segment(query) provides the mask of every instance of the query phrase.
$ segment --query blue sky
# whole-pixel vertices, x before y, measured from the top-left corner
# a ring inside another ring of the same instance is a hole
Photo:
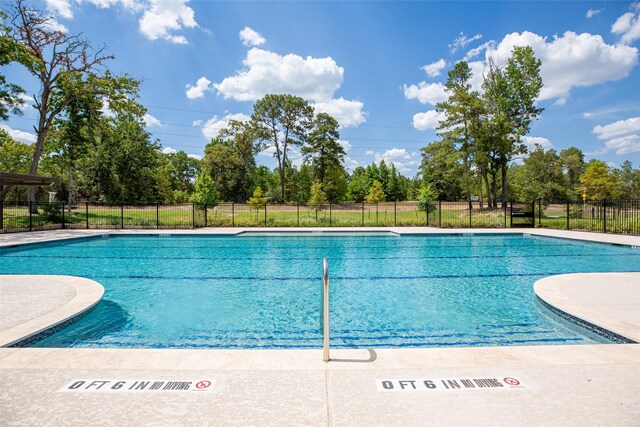
[[[140,100],[148,109],[148,128],[167,151],[180,150],[201,157],[205,145],[230,118],[241,119],[251,113],[253,101],[267,93],[292,93],[308,99],[319,111],[329,112],[340,120],[343,144],[348,150],[348,168],[384,159],[393,162],[404,174],[414,175],[420,160],[420,148],[437,139],[434,131],[438,118],[433,105],[447,97],[442,85],[454,63],[466,58],[475,72],[475,85],[479,88],[487,55],[503,63],[514,45],[531,45],[542,62],[542,74],[545,86],[538,102],[546,110],[532,128],[527,141],[559,150],[575,145],[588,155],[617,166],[627,159],[640,166],[640,75],[637,52],[640,47],[640,4],[631,2],[240,2],[134,0],[46,0],[34,2],[71,33],[82,32],[96,47],[105,43],[117,58],[108,67],[143,80]],[[28,142],[35,114],[27,109],[24,116],[2,124],[18,138]],[[18,66],[6,69],[9,81],[22,85],[30,95],[38,89],[35,81]],[[258,156],[260,164],[274,165],[269,151]]]

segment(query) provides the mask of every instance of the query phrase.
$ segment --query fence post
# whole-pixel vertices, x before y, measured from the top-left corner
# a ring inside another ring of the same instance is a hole
[[[329,215],[330,213],[329,220],[330,220],[329,223],[330,228],[332,224],[332,204],[333,203],[329,202]]]
[[[89,203],[87,202],[85,202],[85,206],[86,222],[86,229],[89,229],[89,207],[88,209]]]
[[[469,228],[472,228],[472,203],[470,200],[469,205]]]
[[[397,203],[398,202],[394,201],[394,226],[397,226]]]
[[[156,227],[158,230],[159,226],[159,203],[157,200],[156,205]]]
[[[123,211],[124,204],[125,203],[121,202],[121,226],[122,230],[124,228]]]
[[[606,199],[607,198],[603,199],[603,208],[604,212],[603,219],[603,232],[606,233],[607,231],[607,208]]]
[[[440,200],[439,199],[438,204],[439,217],[438,220],[438,225],[441,229],[442,226],[441,225],[442,207],[441,209],[442,201]]]
[[[504,214],[504,227],[506,230],[507,226],[507,202],[502,201],[503,210]]]
[[[299,206],[299,202],[296,202],[297,212],[297,225],[299,228],[300,224],[300,215]]]
[[[566,229],[569,230],[570,230],[570,202],[571,201],[567,200],[566,205]]]
[[[207,205],[205,202],[204,209],[204,227],[206,228],[208,226],[207,211]]]
[[[0,234],[4,229],[4,200],[0,200]]]
[[[29,231],[32,231],[33,227],[32,222],[32,203],[34,203],[30,201],[28,202],[29,220]]]
[[[235,226],[235,205],[232,201],[232,226]]]
[[[534,229],[535,227],[535,201],[532,201],[532,206],[531,204],[532,210],[532,225]]]
[[[364,202],[362,202],[362,226],[364,226]]]
[[[195,228],[195,202],[192,202],[192,228]]]
[[[64,229],[65,229],[65,204],[66,203],[62,202],[62,217],[61,228]]]
[[[267,204],[265,201],[264,214],[264,225],[266,228],[267,224]]]
[[[425,207],[426,221],[426,225],[428,228],[429,224],[429,215],[428,202]]]
[[[539,199],[538,204],[538,228],[541,228],[541,220],[542,214],[541,203],[541,199]]]

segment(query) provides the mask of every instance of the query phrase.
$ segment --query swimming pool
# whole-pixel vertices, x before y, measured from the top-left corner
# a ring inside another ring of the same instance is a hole
[[[83,276],[97,281],[105,286],[105,296],[95,309],[78,322],[34,344],[41,347],[215,348],[321,348],[320,313],[322,258],[329,257],[331,282],[331,342],[333,347],[470,346],[592,343],[608,341],[565,323],[538,303],[532,288],[536,279],[555,274],[581,272],[640,271],[640,250],[628,247],[522,235],[377,235],[333,233],[265,235],[252,233],[234,236],[189,235],[120,235],[0,249],[0,270],[5,274],[61,274]]]

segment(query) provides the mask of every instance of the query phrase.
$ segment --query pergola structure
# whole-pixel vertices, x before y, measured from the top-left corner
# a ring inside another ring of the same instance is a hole
[[[26,174],[21,174],[4,172],[0,172],[0,231],[3,227],[4,213],[4,197],[12,187],[19,185],[32,186],[47,186],[52,184],[54,179],[51,177],[37,176]]]

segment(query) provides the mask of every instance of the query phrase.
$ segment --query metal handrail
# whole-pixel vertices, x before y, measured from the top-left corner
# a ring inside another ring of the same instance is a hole
[[[323,260],[323,288],[322,311],[323,335],[323,361],[327,362],[330,360],[329,353],[329,347],[330,343],[329,338],[330,333],[329,322],[329,280],[328,261],[325,257]]]

